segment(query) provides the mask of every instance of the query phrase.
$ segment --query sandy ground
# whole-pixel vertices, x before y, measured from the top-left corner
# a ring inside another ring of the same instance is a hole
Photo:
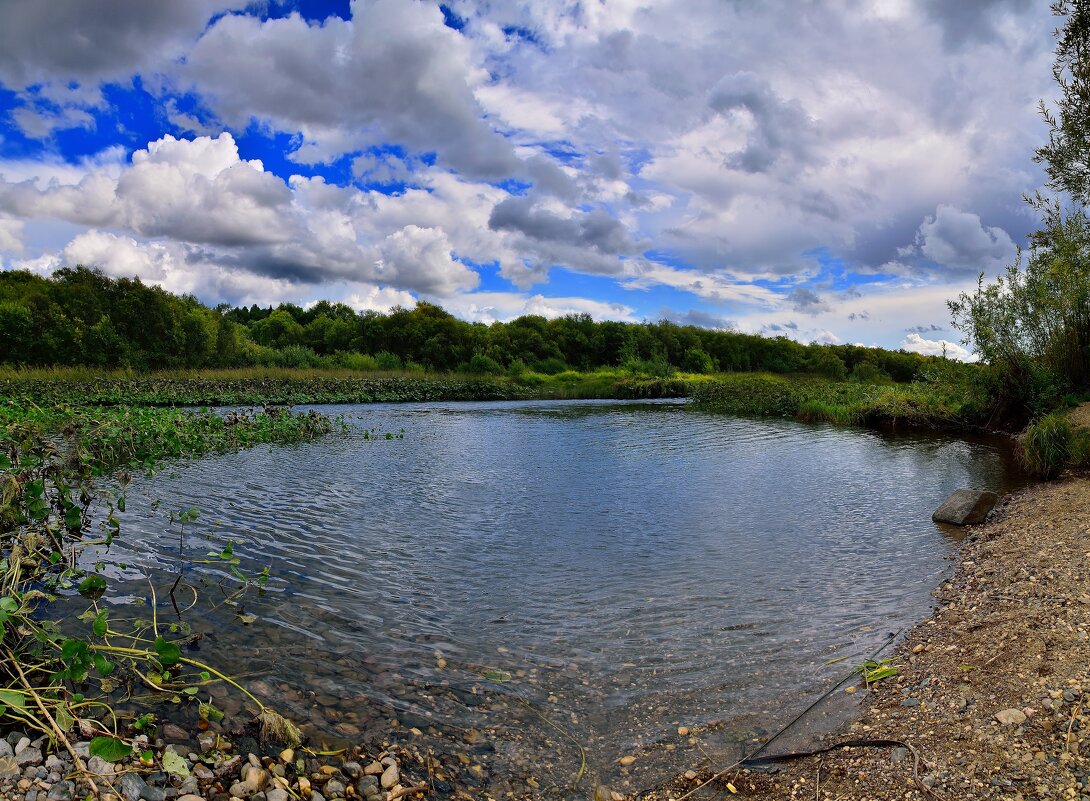
[[[899,674],[854,691],[867,694],[859,720],[824,737],[821,746],[853,739],[898,740],[907,746],[853,747],[780,765],[776,773],[734,770],[702,787],[712,770],[684,776],[644,797],[648,801],[726,798],[797,799],[864,801],[895,799],[1090,799],[1090,695],[1090,639],[1090,478],[1069,476],[1061,481],[1040,484],[1011,497],[991,522],[975,527],[963,544],[956,576],[937,590],[935,613],[912,630],[893,657]]]

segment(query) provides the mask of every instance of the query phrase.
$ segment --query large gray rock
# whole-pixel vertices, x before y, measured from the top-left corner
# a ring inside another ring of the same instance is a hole
[[[933,513],[932,519],[936,522],[961,526],[974,524],[982,522],[998,501],[998,494],[988,491],[969,489],[958,489]]]

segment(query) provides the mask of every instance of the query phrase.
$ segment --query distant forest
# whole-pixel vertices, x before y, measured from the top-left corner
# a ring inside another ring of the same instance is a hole
[[[209,308],[191,296],[178,296],[135,279],[113,278],[83,266],[59,270],[49,279],[24,271],[0,272],[0,362],[11,365],[39,366],[66,365],[144,369],[182,369],[257,366],[345,368],[359,370],[430,370],[514,375],[530,371],[549,374],[620,367],[660,376],[676,370],[693,373],[764,371],[779,373],[818,373],[834,378],[909,381],[934,357],[849,345],[803,345],[783,337],[775,338],[661,322],[648,323],[594,322],[589,315],[570,315],[552,319],[530,315],[504,323],[485,324],[462,321],[435,305],[422,302],[412,309],[396,308],[386,314],[370,311],[358,313],[346,304],[321,301],[306,309],[293,305]]]

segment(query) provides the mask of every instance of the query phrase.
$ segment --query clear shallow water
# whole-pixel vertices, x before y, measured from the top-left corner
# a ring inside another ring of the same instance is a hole
[[[956,487],[1007,489],[1019,480],[1001,445],[929,436],[897,436],[784,421],[758,421],[703,414],[678,403],[530,402],[379,405],[322,409],[349,417],[350,434],[294,447],[263,448],[176,465],[133,484],[123,522],[123,543],[112,559],[126,564],[113,591],[146,596],[146,574],[167,588],[178,569],[178,528],[167,525],[168,511],[198,506],[202,517],[185,529],[185,580],[199,588],[201,603],[185,617],[200,632],[204,657],[250,678],[259,690],[306,722],[318,739],[388,728],[390,718],[421,729],[435,749],[462,747],[487,768],[483,781],[493,793],[536,776],[542,797],[562,797],[580,763],[573,741],[586,747],[589,780],[640,787],[696,764],[702,753],[676,732],[679,725],[700,729],[699,746],[727,761],[745,740],[773,732],[846,671],[838,656],[860,661],[894,632],[926,614],[951,552],[949,534],[930,522],[931,511]],[[272,566],[266,593],[242,600],[257,621],[243,627],[229,604],[207,611],[233,584],[222,565],[194,563],[230,540],[248,573]],[[405,433],[404,439],[363,439],[370,428]],[[638,756],[635,766],[621,771],[615,761],[625,753]]]

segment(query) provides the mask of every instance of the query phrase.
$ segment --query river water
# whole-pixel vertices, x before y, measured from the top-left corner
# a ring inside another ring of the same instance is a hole
[[[896,632],[924,616],[953,555],[952,533],[931,523],[930,513],[955,488],[970,486],[1005,491],[1020,480],[1002,443],[917,435],[895,435],[778,420],[760,421],[701,413],[680,402],[585,402],[449,403],[316,407],[346,417],[350,433],[296,446],[261,448],[172,465],[155,476],[138,478],[130,489],[108,602],[148,596],[146,576],[159,587],[161,622],[172,611],[164,593],[182,569],[181,606],[198,596],[184,621],[202,634],[201,657],[241,675],[280,710],[291,712],[317,741],[353,740],[395,724],[435,750],[464,750],[477,780],[497,798],[535,786],[541,798],[586,797],[571,789],[584,750],[588,770],[581,787],[604,781],[621,791],[652,784],[709,756],[727,762],[787,721]],[[229,541],[244,575],[271,568],[266,590],[231,598],[240,584],[217,554]],[[169,524],[170,511],[199,508],[196,523]]]

